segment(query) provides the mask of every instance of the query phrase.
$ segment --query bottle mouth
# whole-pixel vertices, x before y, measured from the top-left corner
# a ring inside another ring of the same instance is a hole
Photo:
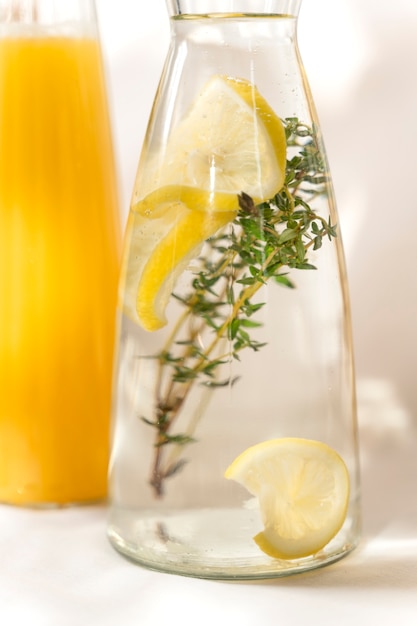
[[[18,24],[24,24],[43,25],[47,26],[59,24],[80,22],[95,24],[97,21],[96,9],[94,0],[57,0],[3,0],[0,7],[0,28],[12,27]]]
[[[193,18],[201,17],[218,18],[233,17],[245,15],[250,16],[260,16],[287,15],[297,18],[302,0],[166,0],[167,9],[170,17]]]

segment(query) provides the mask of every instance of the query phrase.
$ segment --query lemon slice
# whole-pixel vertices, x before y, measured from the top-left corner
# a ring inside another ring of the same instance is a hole
[[[187,267],[192,259],[198,257],[204,242],[236,217],[237,198],[229,194],[212,194],[196,189],[179,186],[170,186],[155,191],[133,207],[129,215],[127,230],[129,254],[124,270],[125,282],[123,308],[129,317],[140,324],[146,331],[155,331],[166,324],[165,309],[178,277]]]
[[[179,277],[193,259],[198,257],[205,241],[235,218],[238,210],[238,193],[245,192],[258,202],[272,198],[284,185],[286,154],[285,130],[280,120],[254,86],[246,81],[215,75],[208,82],[196,98],[187,114],[171,133],[164,148],[155,157],[147,153],[141,166],[127,227],[125,253],[122,263],[122,273],[125,278],[121,304],[125,313],[147,331],[156,331],[167,323],[165,312],[169,298]]]
[[[253,84],[247,81],[219,75],[214,75],[201,90],[184,119],[177,125],[169,137],[165,151],[150,159],[144,166],[143,175],[139,177],[135,196],[140,198],[150,190],[172,184],[179,184],[217,192],[246,193],[258,202],[270,199],[282,188],[285,176],[286,156],[286,144],[285,131],[281,121]]]
[[[238,456],[225,472],[225,477],[237,481],[258,498],[264,529],[254,539],[258,546],[271,557],[283,559],[295,559],[313,555],[326,546],[342,527],[346,516],[349,497],[349,475],[345,463],[335,450],[322,442],[296,438],[284,438],[263,442],[248,449]]]

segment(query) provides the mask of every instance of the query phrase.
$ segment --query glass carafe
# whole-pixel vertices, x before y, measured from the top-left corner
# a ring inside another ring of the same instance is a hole
[[[120,255],[119,204],[106,89],[94,2],[90,0],[0,0],[0,434],[0,501],[14,504],[44,506],[86,502],[106,498],[114,325]]]
[[[300,0],[168,0],[172,39],[152,112],[138,168],[127,226],[120,284],[113,406],[113,440],[110,465],[109,539],[117,550],[149,568],[193,576],[226,579],[276,577],[317,567],[344,556],[357,544],[359,533],[359,491],[354,369],[347,283],[341,234],[319,124],[297,47],[296,32]]]

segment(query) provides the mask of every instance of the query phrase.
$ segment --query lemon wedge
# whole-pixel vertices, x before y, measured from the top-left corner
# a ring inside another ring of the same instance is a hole
[[[283,438],[263,442],[248,449],[238,456],[225,472],[225,477],[236,481],[257,497],[264,526],[264,530],[253,538],[259,548],[273,558],[286,559],[294,559],[306,557],[316,553],[326,546],[341,528],[346,517],[349,498],[349,475],[345,463],[338,453],[326,444],[318,441],[295,438]]]
[[[195,99],[188,112],[171,133],[164,148],[155,156],[147,154],[141,167],[126,230],[125,254],[122,263],[122,273],[124,280],[121,306],[129,317],[148,331],[155,331],[167,324],[166,309],[170,296],[179,277],[194,259],[198,257],[205,241],[235,219],[238,209],[238,193],[245,192],[257,202],[268,200],[281,190],[284,182],[286,158],[286,138],[282,122],[252,84],[246,81],[215,75],[208,82]]]

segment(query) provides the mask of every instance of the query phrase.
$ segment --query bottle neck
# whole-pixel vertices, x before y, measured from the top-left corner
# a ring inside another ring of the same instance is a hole
[[[0,26],[19,24],[27,24],[54,25],[71,22],[79,22],[95,24],[97,19],[96,15],[95,0],[2,0],[0,6]]]
[[[287,15],[297,18],[302,0],[166,0],[168,11],[170,17],[183,16],[191,16],[233,14],[258,15]]]

